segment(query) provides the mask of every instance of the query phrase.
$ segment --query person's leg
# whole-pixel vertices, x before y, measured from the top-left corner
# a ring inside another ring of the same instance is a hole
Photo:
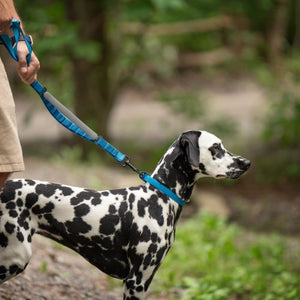
[[[24,166],[23,159],[22,150],[18,135],[17,128],[15,110],[15,105],[13,97],[7,77],[4,67],[0,58],[0,187],[1,189],[8,177],[11,173],[24,170]]]
[[[7,173],[0,173],[0,190],[1,190],[10,174],[11,173],[5,172]]]

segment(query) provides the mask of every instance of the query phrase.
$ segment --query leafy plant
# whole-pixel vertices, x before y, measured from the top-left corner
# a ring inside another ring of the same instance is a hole
[[[272,103],[273,108],[270,115],[266,125],[266,129],[263,136],[268,141],[272,140],[276,142],[283,147],[300,147],[300,141],[299,137],[300,129],[300,97],[291,93],[283,92],[278,100],[274,99]]]
[[[286,239],[277,235],[254,235],[235,225],[227,223],[225,219],[203,213],[181,225],[178,229],[175,243],[158,273],[155,284],[165,289],[170,289],[175,286],[183,290],[175,299],[194,300],[213,300],[234,299],[238,298],[255,300],[268,299],[300,299],[300,273],[298,268],[300,261],[299,256],[293,257],[289,252]]]

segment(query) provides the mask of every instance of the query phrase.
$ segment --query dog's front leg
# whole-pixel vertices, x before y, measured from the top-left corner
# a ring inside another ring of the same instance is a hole
[[[145,282],[143,279],[143,272],[131,272],[128,277],[124,280],[123,287],[124,288],[123,295],[123,300],[144,300],[146,291],[149,285],[149,283],[146,287]]]
[[[146,293],[151,283],[154,276],[160,265],[161,261],[160,261],[155,264],[149,265],[147,260],[147,256],[143,258],[141,264],[135,264],[127,277],[123,283],[124,292],[123,290],[123,300],[144,300],[146,297]]]

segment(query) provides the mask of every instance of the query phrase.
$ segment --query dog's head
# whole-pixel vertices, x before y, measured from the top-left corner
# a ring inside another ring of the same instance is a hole
[[[214,135],[205,131],[189,131],[182,134],[179,139],[180,147],[184,152],[193,170],[199,170],[197,178],[206,176],[216,178],[228,178],[235,179],[239,177],[249,169],[250,165],[250,161],[240,156],[235,155],[226,150],[222,143],[222,141]]]

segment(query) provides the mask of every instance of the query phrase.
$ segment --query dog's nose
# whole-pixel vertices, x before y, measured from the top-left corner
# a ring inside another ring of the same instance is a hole
[[[251,164],[250,160],[246,159],[242,159],[241,162],[240,167],[241,165],[242,169],[246,171],[247,170],[250,168]]]

